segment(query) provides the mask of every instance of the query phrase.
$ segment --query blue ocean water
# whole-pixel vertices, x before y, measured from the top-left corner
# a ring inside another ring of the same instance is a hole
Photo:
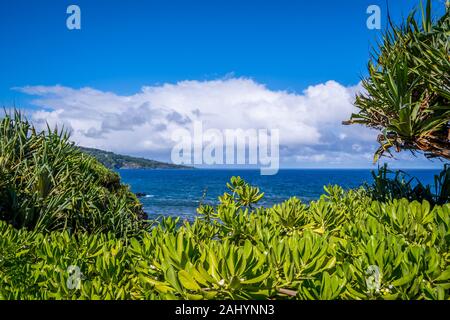
[[[118,171],[124,183],[128,184],[133,192],[145,193],[146,195],[140,199],[149,217],[154,218],[158,216],[179,216],[185,219],[192,219],[204,194],[206,195],[203,202],[212,204],[217,203],[217,197],[227,191],[226,184],[232,176],[240,176],[253,185],[257,186],[266,194],[259,204],[269,206],[283,201],[291,197],[296,196],[306,202],[317,199],[324,193],[323,186],[330,184],[337,184],[347,189],[359,187],[365,182],[372,183],[372,178],[370,169],[314,169],[280,170],[277,175],[269,176],[261,176],[259,170],[222,170],[208,169],[174,170],[123,169]],[[433,184],[433,179],[438,170],[412,170],[404,170],[410,175],[416,177],[425,184]]]

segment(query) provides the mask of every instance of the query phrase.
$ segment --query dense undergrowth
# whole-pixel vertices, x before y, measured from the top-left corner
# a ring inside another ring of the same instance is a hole
[[[231,190],[222,196],[217,206],[201,205],[199,215],[193,223],[185,222],[177,228],[177,220],[166,218],[138,238],[117,237],[112,234],[92,234],[82,233],[72,236],[66,231],[43,234],[16,229],[0,221],[0,298],[7,299],[230,299],[450,299],[450,204],[431,208],[428,202],[409,202],[405,199],[383,203],[371,200],[363,189],[346,192],[338,187],[327,187],[327,194],[307,206],[295,198],[270,208],[251,208],[262,196],[259,190],[248,185],[238,178],[233,178],[228,186]]]
[[[118,236],[133,236],[142,231],[144,213],[138,200],[128,187],[121,184],[119,176],[102,165],[94,158],[83,153],[70,142],[68,135],[64,131],[52,130],[38,132],[18,111],[13,114],[7,113],[0,121],[0,218],[18,228],[42,231],[67,230],[72,233],[81,232],[112,232]]]
[[[39,133],[18,113],[2,119],[0,126],[0,299],[450,299],[450,204],[438,200],[448,187],[440,188],[439,198],[435,193],[429,202],[395,198],[404,196],[397,189],[412,191],[402,180],[379,176],[371,188],[346,191],[336,186],[329,186],[320,200],[305,204],[294,198],[270,208],[259,207],[256,203],[264,196],[258,188],[250,186],[238,177],[232,178],[216,206],[201,203],[194,223],[167,218],[151,223],[142,220],[142,209],[136,198],[114,173],[103,167],[92,157],[83,154],[68,141],[68,136],[51,130]],[[444,183],[449,175],[443,173],[439,177]],[[380,201],[372,201],[376,194]]]
[[[421,181],[414,177],[412,177],[402,170],[393,171],[388,168],[387,163],[376,171],[372,171],[373,182],[370,186],[366,183],[365,187],[369,195],[373,200],[386,201],[394,199],[400,199],[404,198],[412,201],[416,200],[421,202],[425,200],[432,205],[441,205],[450,202],[450,164],[445,164],[443,170],[438,174],[434,176],[434,181],[433,185],[424,185]]]

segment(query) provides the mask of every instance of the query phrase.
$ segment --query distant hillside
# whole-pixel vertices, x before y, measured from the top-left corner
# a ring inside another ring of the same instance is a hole
[[[92,148],[79,147],[81,151],[94,157],[100,162],[107,167],[111,169],[186,169],[190,167],[161,162],[158,161],[124,155],[116,154],[115,153]]]

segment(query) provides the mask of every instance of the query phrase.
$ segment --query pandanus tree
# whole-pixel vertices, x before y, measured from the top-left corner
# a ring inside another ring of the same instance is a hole
[[[388,28],[381,40],[373,51],[368,66],[368,77],[361,82],[365,92],[356,95],[355,105],[358,109],[345,124],[362,124],[382,131],[377,140],[381,145],[375,154],[374,161],[378,160],[381,155],[392,155],[392,148],[398,152],[402,150],[408,150],[414,153],[419,151],[429,158],[435,157],[450,160],[450,67],[450,10],[448,1],[446,11],[439,19],[432,19],[431,0],[427,0],[425,7],[421,6],[421,17],[417,17],[417,11],[413,10],[402,25],[396,25],[390,21]]]

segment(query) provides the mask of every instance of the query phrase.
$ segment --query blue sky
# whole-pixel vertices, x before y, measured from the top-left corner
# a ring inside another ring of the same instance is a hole
[[[382,25],[386,26],[386,0],[319,1],[189,0],[176,1],[60,0],[32,1],[16,0],[0,2],[0,39],[2,46],[0,53],[0,104],[7,106],[15,104],[25,108],[50,112],[36,116],[37,120],[60,120],[80,132],[80,137],[87,136],[89,118],[80,120],[73,115],[61,116],[71,104],[67,101],[78,101],[92,107],[93,117],[98,120],[102,115],[111,118],[111,114],[97,110],[97,101],[108,102],[107,97],[114,99],[113,104],[126,100],[137,100],[126,110],[135,110],[137,101],[155,106],[159,98],[142,94],[144,85],[154,91],[164,89],[176,91],[177,98],[182,88],[177,83],[190,80],[186,87],[206,86],[217,99],[217,90],[229,90],[241,80],[258,94],[287,92],[286,99],[294,97],[310,100],[304,90],[310,87],[317,88],[332,81],[351,92],[364,74],[370,48],[381,31],[366,29],[366,8],[374,3],[382,8]],[[334,166],[328,160],[317,164],[315,160],[322,159],[337,151],[366,154],[361,159],[345,158],[340,166],[369,166],[367,155],[376,145],[367,146],[364,141],[349,141],[349,145],[359,145],[352,150],[328,149],[320,143],[313,145],[295,144],[287,154],[291,156],[302,147],[304,154],[299,159],[286,161],[286,166]],[[79,142],[113,150],[165,159],[168,153],[151,141],[142,144],[148,147],[130,148],[128,140],[122,145],[79,138]],[[419,1],[389,0],[390,15],[399,22]],[[81,9],[82,30],[71,30],[66,29],[66,7],[76,3]],[[435,165],[421,159],[411,162],[406,155],[401,165],[419,167]],[[166,105],[175,98],[164,91],[164,108],[169,107],[182,114],[178,106]],[[102,137],[112,139],[113,125],[102,122],[99,127],[109,128]],[[333,124],[327,123],[331,131],[319,132],[322,140],[335,131]],[[443,11],[443,1],[435,0],[435,4]],[[136,130],[136,125],[132,122],[129,130]],[[82,127],[76,127],[80,121],[84,121]],[[93,90],[80,92],[84,87]]]

